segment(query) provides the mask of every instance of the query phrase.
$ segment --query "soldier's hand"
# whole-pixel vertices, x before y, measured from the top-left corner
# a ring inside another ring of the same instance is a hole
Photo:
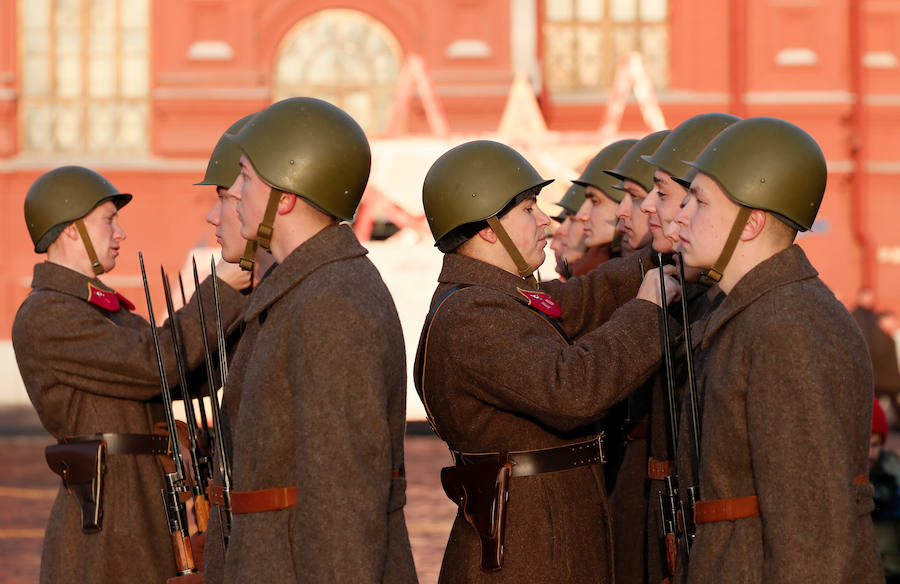
[[[656,304],[662,306],[658,269],[653,269],[646,272],[642,283],[639,289],[636,297],[642,299],[647,300]],[[668,265],[663,268],[665,273],[666,305],[680,298],[681,293],[681,289],[677,279],[674,276],[677,267],[673,265]]]
[[[219,279],[220,279],[238,291],[245,289],[251,285],[251,272],[242,270],[238,264],[227,263],[224,259],[220,259],[216,265],[216,273]]]

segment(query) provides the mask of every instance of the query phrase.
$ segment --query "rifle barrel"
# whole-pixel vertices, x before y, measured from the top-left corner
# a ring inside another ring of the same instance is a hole
[[[211,352],[206,334],[206,325],[205,312],[201,294],[198,272],[195,258],[192,258],[193,275],[194,279],[199,311],[205,357],[205,366],[207,377],[207,382],[210,388],[210,402],[213,419],[213,425],[214,439],[218,462],[218,468],[223,487],[223,493],[225,500],[225,522],[222,521],[222,507],[217,507],[222,527],[223,545],[227,545],[227,534],[230,528],[231,518],[231,513],[228,494],[231,487],[231,470],[225,447],[224,430],[213,371]],[[224,346],[219,346],[218,350],[222,353],[226,350]],[[217,321],[217,330],[221,327],[221,323]]]
[[[684,333],[686,367],[688,380],[689,402],[691,425],[693,440],[694,467],[696,472],[699,472],[701,438],[698,409],[698,397],[693,357],[693,348],[687,302],[682,292],[681,306],[682,310]],[[679,279],[683,291],[684,283],[684,264],[683,257],[679,257]]]
[[[185,408],[185,415],[188,429],[189,447],[195,480],[192,489],[195,499],[204,498],[209,477],[208,460],[200,450],[197,435],[197,425],[193,407],[193,397],[186,379],[186,368],[182,351],[182,343],[177,322],[177,316],[174,310],[168,275],[162,267],[161,270],[165,299],[167,305],[172,334],[172,339],[180,385],[182,389]],[[201,531],[205,530],[205,525],[202,525]]]
[[[664,264],[662,251],[657,253],[661,299],[660,315],[662,334],[662,342],[666,381],[666,396],[670,438],[670,446],[673,456],[671,460],[675,460],[674,455],[677,451],[678,425],[674,379],[674,368],[671,343],[668,322],[668,313],[667,309]]]

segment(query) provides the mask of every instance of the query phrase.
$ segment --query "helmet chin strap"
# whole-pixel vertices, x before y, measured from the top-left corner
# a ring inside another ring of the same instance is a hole
[[[498,237],[499,241],[513,261],[516,266],[519,276],[525,279],[529,286],[536,289],[538,286],[537,280],[534,276],[534,271],[529,265],[513,242],[497,216],[493,216],[487,219],[488,224]]]
[[[97,256],[83,220],[80,218],[74,222],[82,240],[84,245],[94,274],[98,276],[104,273],[104,269]]]
[[[731,258],[738,242],[742,231],[752,211],[749,207],[740,206],[738,214],[735,219],[725,244],[718,258],[712,267],[702,272],[699,277],[699,283],[705,286],[709,287],[719,282],[723,276],[724,270]]]
[[[252,271],[254,267],[257,248],[258,246],[258,242],[254,240],[248,240],[246,244],[244,252],[241,257],[239,263],[240,268],[245,271]]]
[[[270,191],[269,197],[263,219],[258,226],[257,234],[259,246],[270,252],[271,241],[273,233],[273,225],[279,199],[282,191],[272,188]]]

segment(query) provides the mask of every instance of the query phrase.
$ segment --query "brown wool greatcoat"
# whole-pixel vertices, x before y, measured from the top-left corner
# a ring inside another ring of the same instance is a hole
[[[429,335],[421,392],[438,432],[451,449],[469,452],[488,452],[542,449],[586,439],[593,435],[587,425],[599,420],[609,407],[623,398],[652,372],[660,359],[657,308],[654,303],[634,299],[642,275],[636,257],[610,261],[587,276],[542,286],[563,308],[563,328],[576,342],[570,346],[550,323],[523,303],[517,288],[526,286],[522,278],[488,264],[457,254],[446,254],[433,303],[458,283],[468,285],[448,298],[434,316]],[[591,465],[554,473],[512,478],[510,485],[503,569],[489,574],[480,569],[480,543],[476,532],[458,514],[451,532],[441,568],[440,582],[610,582],[613,569],[608,510],[601,465]],[[417,363],[424,358],[420,345]]]
[[[224,393],[225,413],[232,438],[233,488],[238,491],[297,486],[298,506],[275,511],[235,515],[225,560],[225,582],[368,582],[405,583],[417,581],[404,516],[406,478],[392,478],[392,470],[402,470],[406,395],[405,356],[400,322],[388,289],[348,225],[328,226],[294,250],[252,293],[244,317],[246,328],[235,353]],[[216,581],[222,569],[209,564],[221,558],[221,537],[215,511],[207,538],[206,582]]]
[[[867,583],[883,581],[870,515],[873,505],[871,485],[854,485],[854,477],[867,474],[867,453],[871,430],[872,374],[865,343],[855,322],[817,275],[800,247],[795,245],[758,264],[737,283],[719,307],[693,331],[701,409],[701,460],[699,474],[700,499],[705,501],[757,495],[760,516],[698,525],[687,571],[688,583],[722,582],[725,574],[729,583]],[[679,439],[679,471],[690,466],[685,400]]]
[[[112,313],[88,302],[88,283],[114,295],[100,280],[92,279],[60,265],[48,262],[35,265],[32,290],[17,312],[11,334],[18,365],[28,393],[43,425],[56,438],[105,432],[151,434],[154,423],[163,420],[158,369],[148,321],[123,307]],[[40,582],[54,583],[163,582],[175,573],[175,564],[160,491],[163,486],[161,467],[153,455],[107,455],[104,482],[102,531],[88,535],[81,532],[81,511],[76,499],[61,488],[53,505],[44,538]],[[202,362],[203,350],[196,297],[177,314],[185,340],[188,364],[194,368]],[[222,281],[218,285],[225,325],[236,322],[245,298]],[[177,382],[177,372],[168,325],[158,328],[168,382]],[[201,285],[206,314],[213,314],[211,279]],[[215,339],[214,323],[209,322],[207,334]]]

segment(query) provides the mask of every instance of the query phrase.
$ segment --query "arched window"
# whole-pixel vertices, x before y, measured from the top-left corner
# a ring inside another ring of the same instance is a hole
[[[385,127],[402,61],[402,53],[399,44],[391,32],[379,21],[361,12],[344,9],[329,9],[318,12],[295,25],[282,40],[279,50],[274,79],[274,98],[278,100],[294,96],[311,96],[327,100],[348,112],[370,134],[380,133]]]
[[[576,93],[609,89],[621,56],[625,53],[636,51],[640,52],[654,87],[663,89],[668,83],[668,0],[544,0],[544,8],[542,32],[544,46],[542,59],[546,84],[551,93]]]
[[[19,0],[19,15],[21,26],[21,115],[23,150],[27,153],[61,153],[142,154],[148,151],[149,73],[149,0]]]

